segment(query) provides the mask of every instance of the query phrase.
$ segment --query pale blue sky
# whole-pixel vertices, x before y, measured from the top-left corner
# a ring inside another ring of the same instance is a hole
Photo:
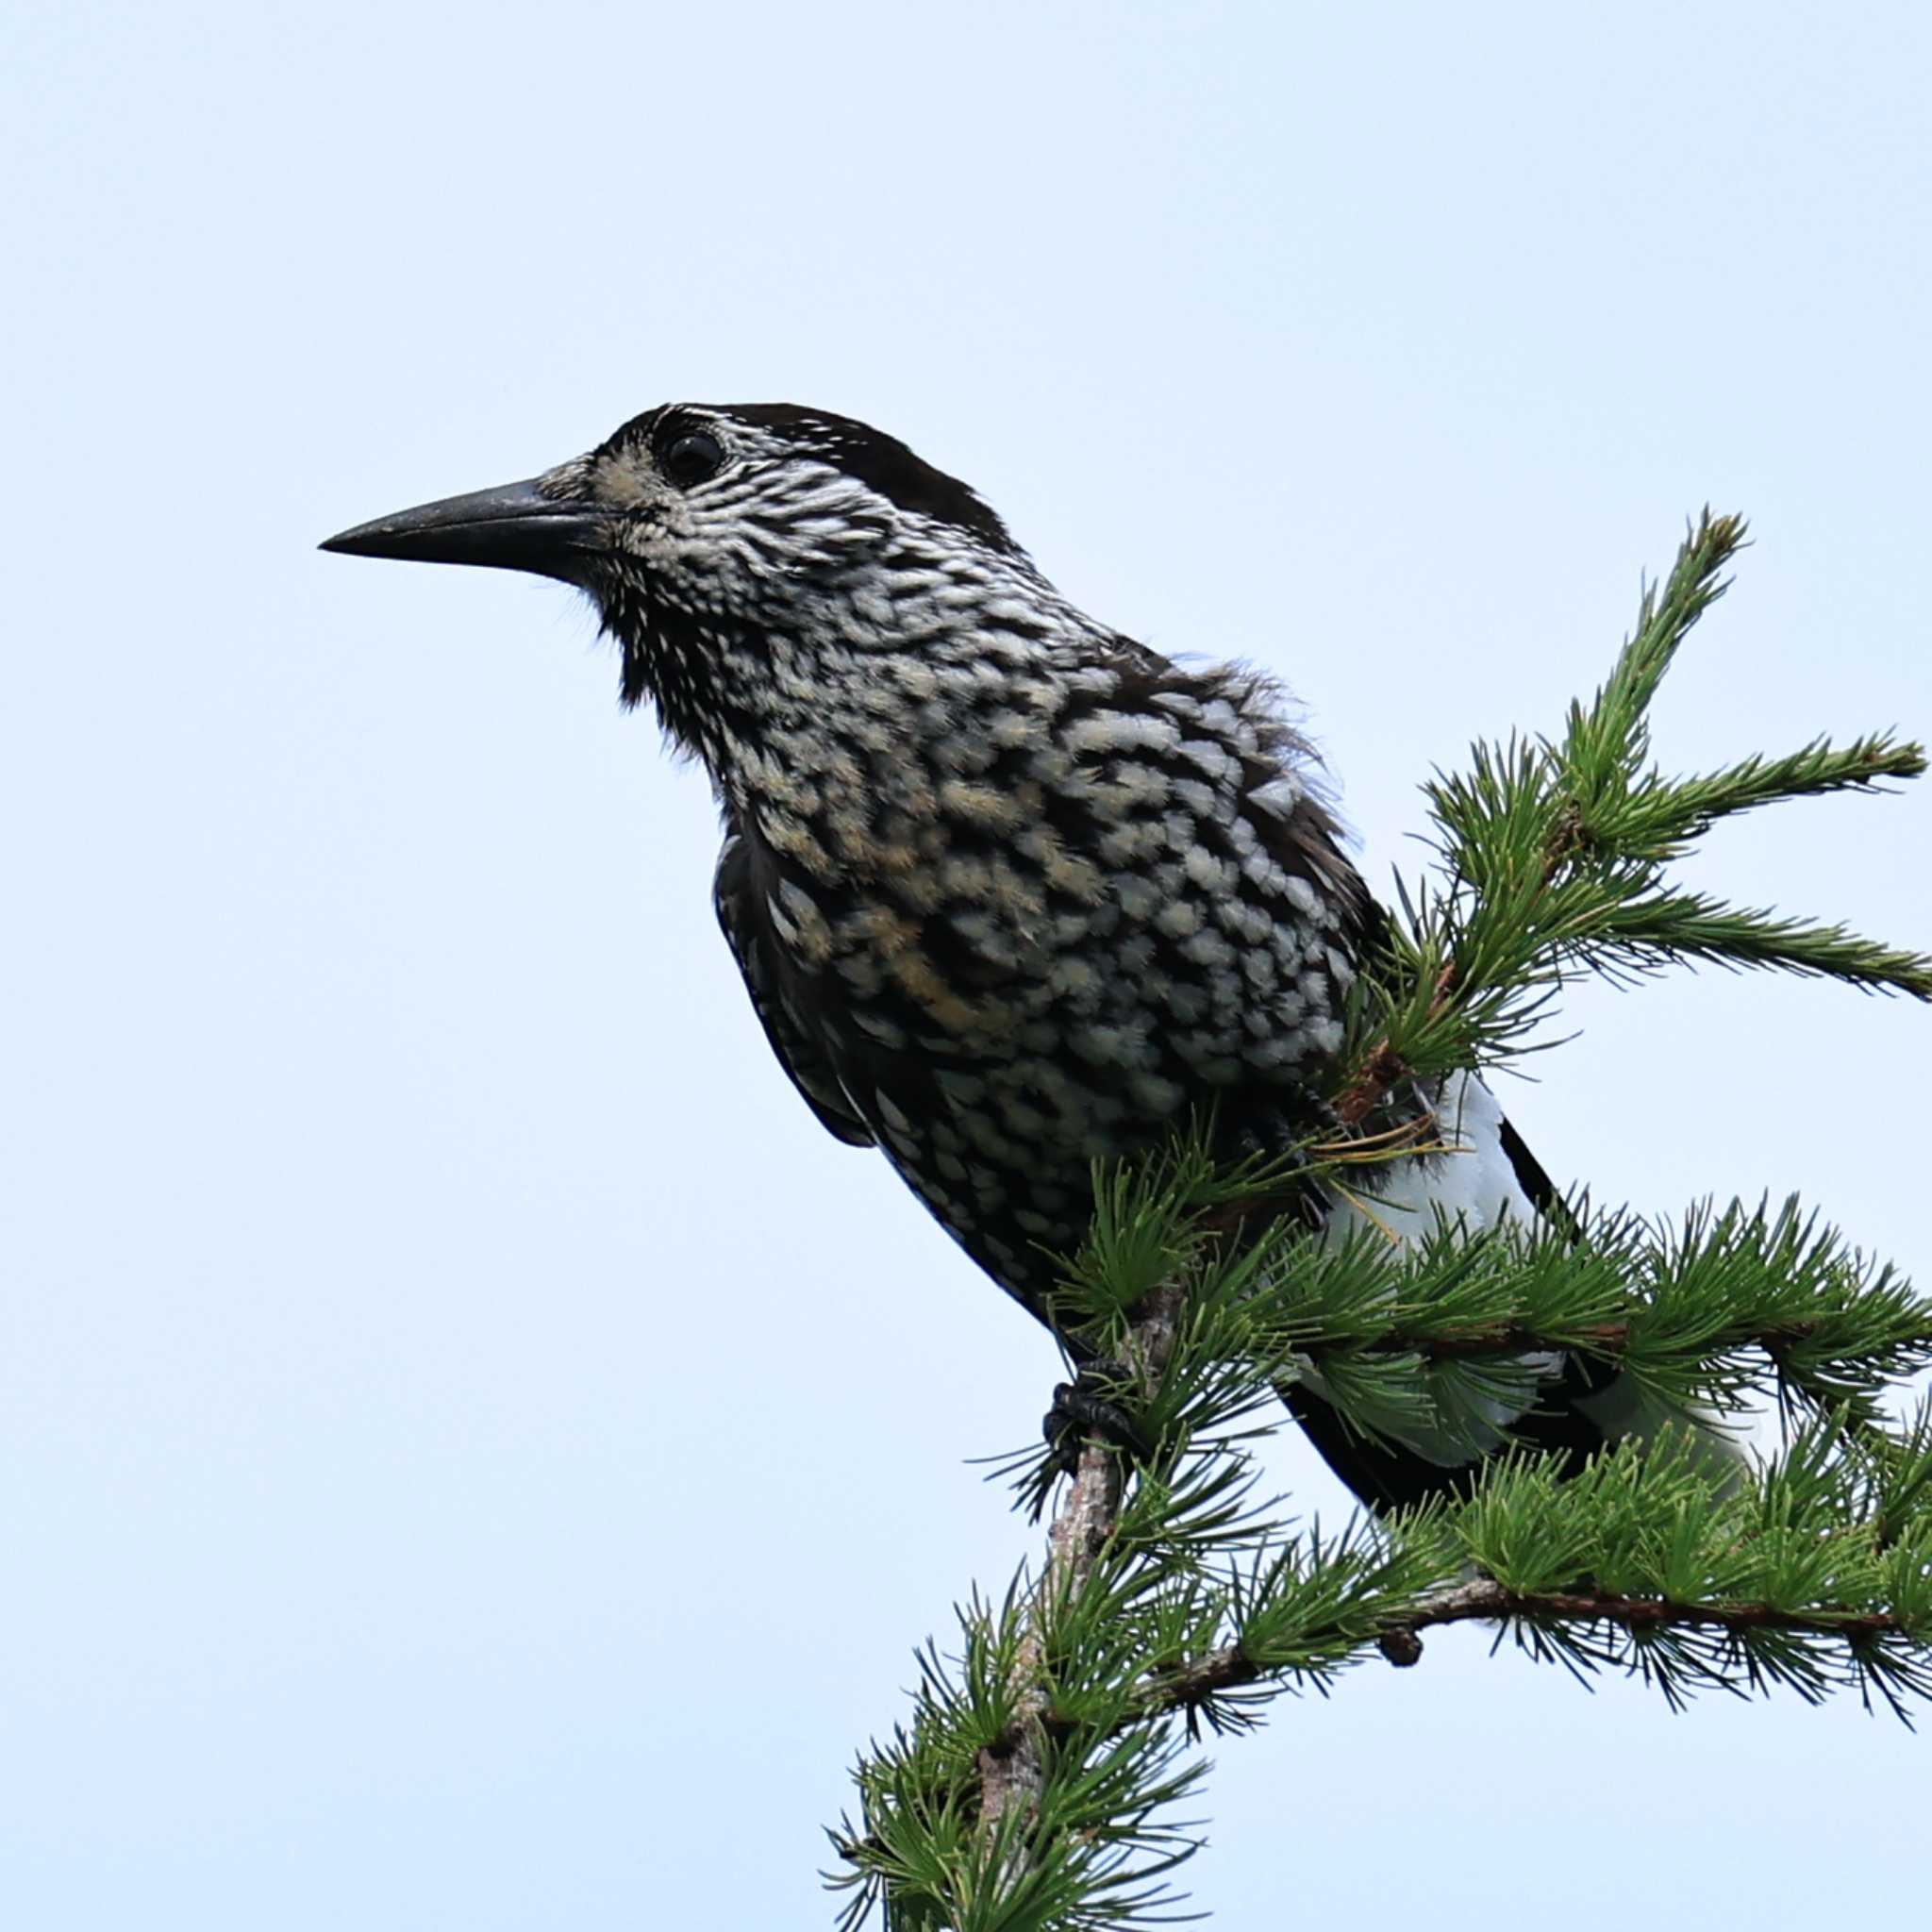
[[[711,806],[614,699],[615,667],[558,586],[318,557],[321,536],[406,502],[527,475],[666,397],[802,400],[872,418],[981,488],[1070,593],[1160,647],[1265,663],[1306,701],[1379,881],[1421,822],[1414,782],[1478,733],[1545,724],[1606,667],[1639,585],[1705,500],[1751,514],[1758,543],[1659,705],[1660,750],[1687,765],[1888,724],[1928,731],[1928,17],[1920,6],[1519,8],[600,7],[547,5],[19,8],[0,77],[9,607],[0,786],[8,884],[0,1413],[0,1918],[33,1932],[379,1932],[828,1924],[815,1876],[857,1743],[902,1717],[912,1646],[1033,1545],[964,1459],[1025,1439],[1056,1371],[1049,1345],[957,1255],[879,1163],[827,1141],[773,1067],[710,919]],[[1682,1719],[1627,1685],[1594,1696],[1465,1632],[1405,1674],[1375,1667],[1219,1751],[1194,1896],[1228,1924],[1789,1924],[1907,1914],[1922,1897],[1926,1746],[1852,1707],[1707,1706]],[[1510,1107],[1552,1172],[1647,1208],[1790,1187],[1924,1276],[1928,1015],[1839,991],[1716,976],[1572,1004],[1585,1030]],[[1926,944],[1932,793],[1774,812],[1714,840],[1702,882]],[[1306,1447],[1284,1441],[1280,1474],[1307,1508],[1341,1506]]]

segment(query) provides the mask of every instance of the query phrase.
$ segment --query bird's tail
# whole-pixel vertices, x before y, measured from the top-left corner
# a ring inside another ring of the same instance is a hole
[[[1610,1441],[1650,1435],[1685,1416],[1657,1401],[1613,1364],[1551,1350],[1487,1364],[1479,1383],[1455,1364],[1426,1369],[1430,1408],[1390,1421],[1372,1437],[1345,1421],[1313,1362],[1300,1368],[1280,1385],[1284,1400],[1322,1456],[1351,1489],[1374,1507],[1400,1507],[1438,1495],[1465,1493],[1489,1457],[1512,1446],[1558,1454],[1574,1473]],[[1485,1085],[1473,1074],[1457,1074],[1423,1098],[1436,1113],[1442,1148],[1392,1162],[1378,1176],[1373,1198],[1337,1193],[1325,1222],[1325,1239],[1335,1243],[1363,1233],[1407,1245],[1447,1227],[1472,1233],[1515,1220],[1526,1225],[1566,1220],[1560,1196]],[[1742,1450],[1712,1417],[1695,1418],[1714,1455],[1736,1460]]]

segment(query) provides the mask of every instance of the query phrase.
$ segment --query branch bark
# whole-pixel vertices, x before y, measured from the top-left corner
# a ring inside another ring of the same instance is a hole
[[[989,1835],[1015,1807],[1033,1807],[1042,1788],[1049,1700],[1044,1684],[1042,1611],[1083,1589],[1118,1522],[1125,1480],[1123,1454],[1113,1447],[1091,1442],[1082,1448],[1071,1481],[1050,1524],[1048,1557],[1027,1631],[1017,1647],[1012,1680],[1016,1690],[1016,1714],[1003,1737],[978,1753],[980,1786],[979,1825]],[[1129,1361],[1146,1393],[1152,1393],[1172,1352],[1183,1300],[1182,1291],[1170,1284],[1154,1291],[1132,1328]]]

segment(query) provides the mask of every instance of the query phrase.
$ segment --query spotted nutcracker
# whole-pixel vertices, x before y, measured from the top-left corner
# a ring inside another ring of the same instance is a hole
[[[1266,677],[1230,666],[1183,667],[1086,614],[1057,591],[975,492],[863,423],[795,405],[675,405],[636,416],[596,448],[533,479],[381,517],[329,540],[328,551],[537,572],[589,592],[621,652],[623,703],[651,700],[670,735],[706,766],[724,820],[715,908],[773,1050],[826,1130],[851,1145],[876,1146],[978,1265],[1036,1315],[1090,1216],[1091,1160],[1150,1148],[1208,1101],[1231,1145],[1280,1147],[1307,1133],[1341,1036],[1341,1006],[1379,916],[1342,847],[1317,763]],[[1617,1430],[1624,1403],[1574,1362],[1544,1356],[1521,1364],[1521,1391],[1471,1422],[1371,1443],[1345,1431],[1311,1376],[1283,1391],[1323,1454],[1371,1502],[1407,1500],[1446,1486],[1507,1432],[1581,1456]],[[1379,1189],[1378,1219],[1407,1236],[1449,1214],[1474,1226],[1546,1208],[1551,1186],[1480,1082],[1461,1078],[1423,1096],[1462,1152],[1410,1160]],[[1356,1210],[1333,1200],[1321,1210],[1337,1228]]]

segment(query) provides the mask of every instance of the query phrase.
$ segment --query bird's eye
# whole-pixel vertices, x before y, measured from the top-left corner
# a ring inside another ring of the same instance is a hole
[[[709,433],[699,430],[679,435],[665,447],[659,462],[663,474],[679,487],[688,488],[708,480],[717,475],[724,461],[724,452],[718,439]]]

